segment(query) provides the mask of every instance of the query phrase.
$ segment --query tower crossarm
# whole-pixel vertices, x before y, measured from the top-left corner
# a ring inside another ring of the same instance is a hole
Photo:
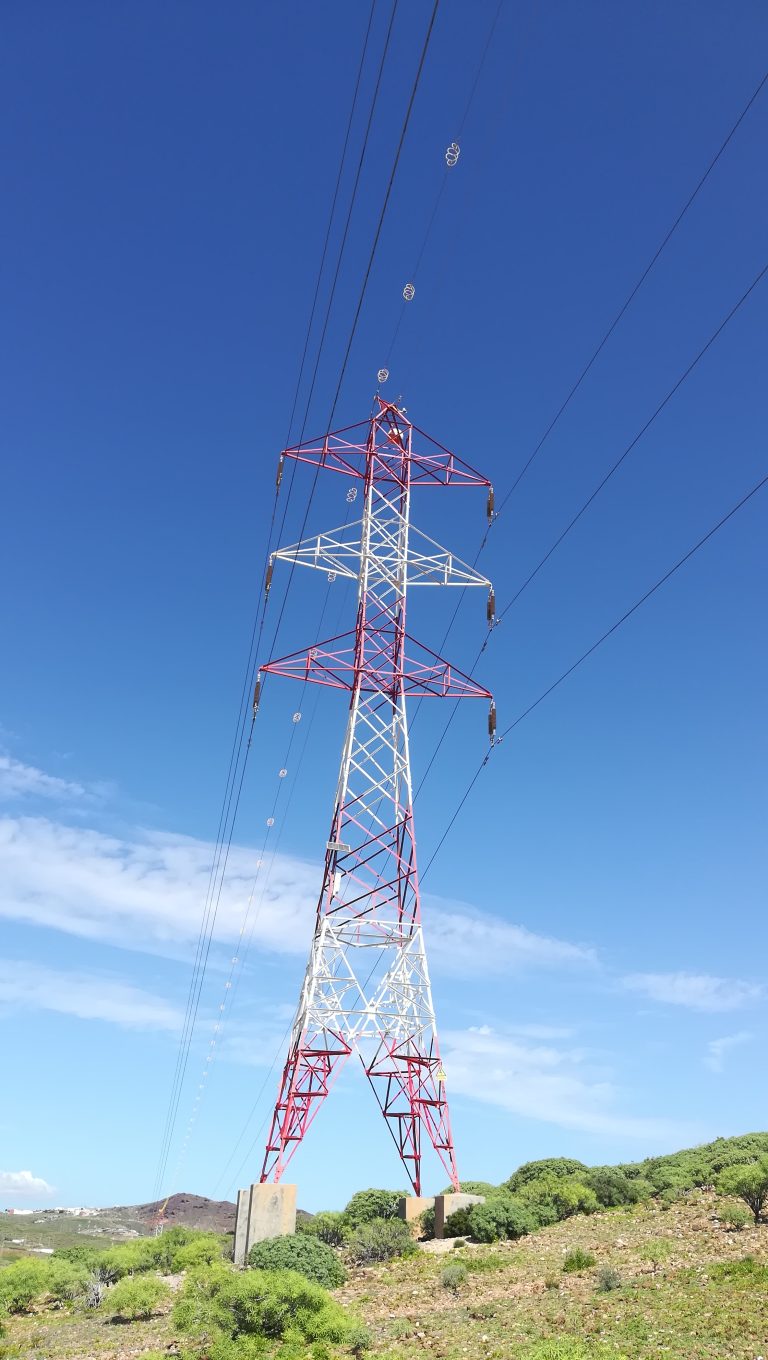
[[[377,397],[378,408],[372,420],[356,424],[284,449],[280,459],[288,458],[361,480],[366,479],[371,470],[378,485],[444,487],[491,486],[491,482],[463,459],[407,420],[404,410]]]
[[[270,662],[262,667],[262,672],[344,690],[387,695],[394,699],[400,694],[413,698],[492,698],[490,691],[405,633],[406,652],[400,653],[378,643],[371,646],[361,660],[356,649],[356,634],[351,632],[327,640]]]
[[[362,521],[358,520],[277,550],[273,555],[274,559],[324,571],[345,579],[358,580],[363,554],[361,529]],[[472,567],[411,525],[406,563],[406,586],[491,587],[491,582]],[[397,537],[395,530],[384,534],[374,553],[370,553],[371,563],[384,579],[388,576],[394,586],[400,566]]]

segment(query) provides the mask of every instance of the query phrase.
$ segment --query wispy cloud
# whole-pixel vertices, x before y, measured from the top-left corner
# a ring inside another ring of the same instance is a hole
[[[594,966],[597,961],[595,951],[590,947],[534,933],[523,926],[473,909],[469,906],[429,898],[425,910],[425,927],[430,955],[444,975],[470,976],[486,976],[490,973],[505,974],[518,969],[546,967]]]
[[[764,986],[746,981],[680,971],[665,973],[639,973],[626,976],[623,980],[624,987],[657,1002],[684,1007],[704,1012],[725,1012],[741,1009],[758,1003],[764,999],[766,993]]]
[[[31,797],[59,800],[76,799],[84,797],[87,793],[85,787],[78,783],[50,775],[35,767],[27,765],[7,755],[0,754],[0,799],[8,801]]]
[[[721,1073],[724,1069],[726,1055],[732,1050],[752,1041],[754,1037],[752,1033],[744,1030],[734,1034],[717,1038],[708,1043],[704,1062],[714,1073]]]
[[[55,1193],[55,1188],[49,1185],[43,1178],[35,1176],[28,1169],[18,1171],[0,1171],[0,1195],[5,1199],[35,1199],[48,1198]]]
[[[214,850],[210,843],[176,835],[140,831],[121,837],[40,817],[0,817],[0,915],[135,950],[186,957],[197,939]],[[237,940],[246,917],[245,935],[259,950],[281,955],[305,955],[311,938],[321,871],[319,865],[289,856],[270,857],[259,870],[256,852],[233,844],[213,926],[213,942],[223,946]],[[593,966],[594,952],[580,945],[536,934],[519,925],[432,898],[427,914],[428,945],[436,974],[471,977],[542,967]]]
[[[70,1015],[86,1020],[98,1020],[133,1028],[164,1030],[173,1032],[180,1031],[183,1017],[179,1009],[166,1000],[128,984],[112,976],[59,971],[23,960],[0,959],[0,1005],[11,1009],[42,1010]]]
[[[443,1053],[450,1094],[458,1094],[502,1108],[512,1114],[586,1132],[641,1141],[647,1146],[674,1144],[691,1136],[691,1128],[666,1119],[635,1115],[620,1108],[620,1092],[604,1071],[596,1070],[583,1050],[544,1044],[525,1044],[515,1035],[481,1026],[443,1034]]]

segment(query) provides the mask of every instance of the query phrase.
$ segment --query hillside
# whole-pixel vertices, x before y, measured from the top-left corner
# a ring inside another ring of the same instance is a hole
[[[184,1226],[219,1233],[234,1232],[236,1205],[229,1201],[218,1201],[184,1192],[172,1195],[167,1201],[161,1200],[133,1206],[125,1206],[103,1211],[117,1217],[122,1216],[132,1221],[137,1220],[148,1227],[155,1227],[161,1208],[165,1205],[163,1219],[167,1226]]]

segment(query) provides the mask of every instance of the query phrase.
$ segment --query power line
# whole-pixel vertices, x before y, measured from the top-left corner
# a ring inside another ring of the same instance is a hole
[[[753,291],[768,272],[768,262],[758,273],[748,287],[697,353],[694,358],[659,403],[651,415],[603,477],[519,588],[498,616],[500,622],[535,578],[619,468],[702,359],[733,317],[747,300]],[[482,650],[488,645],[486,637]]]
[[[480,763],[454,811],[421,876],[423,881],[454,825],[483,770],[489,762],[492,753],[502,744],[506,737],[524,721],[547,698],[557,689],[660,589],[724,526],[759,492],[768,484],[768,473],[733,506],[661,577],[632,605],[534,701],[523,710],[501,733],[495,744]]]
[[[542,434],[522,468],[501,501],[493,521],[485,529],[479,546],[471,565],[476,566],[486,546],[490,532],[510,499],[558,423],[604,348],[671,240],[749,111],[768,81],[768,72],[766,72],[735,120],[680,211],[670,226],[574,383]],[[440,645],[441,652],[454,626],[463,601],[463,591],[457,601]]]
[[[247,716],[247,700],[253,673],[253,657],[258,654],[264,626],[266,599],[263,608],[257,611],[254,620],[230,759],[204,908],[190,983],[184,1020],[163,1134],[156,1183],[157,1195],[164,1175],[186,1067],[186,1061],[196,1014],[202,980],[200,976],[206,934],[213,929],[212,902],[221,861],[223,842],[232,807],[232,799],[242,752]],[[289,439],[314,320],[317,301],[351,133],[377,0],[372,0],[336,179],[314,292],[288,428],[286,443]],[[270,553],[280,487],[277,482],[268,535],[267,559]],[[243,768],[233,818],[236,814],[244,773]],[[284,503],[283,523],[291,491],[290,485]]]
[[[768,72],[766,72],[727,134],[688,198],[641,274],[573,385],[550,422],[521,470],[499,505],[498,514],[500,514],[557,424],[645,281],[669,243],[750,109],[768,80]]]

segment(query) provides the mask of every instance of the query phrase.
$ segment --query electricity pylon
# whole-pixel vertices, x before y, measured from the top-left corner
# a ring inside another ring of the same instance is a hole
[[[363,519],[275,552],[275,558],[358,581],[356,629],[264,665],[263,671],[349,691],[350,705],[313,939],[263,1162],[261,1181],[279,1180],[348,1056],[357,1050],[416,1195],[421,1191],[421,1136],[423,1127],[456,1188],[458,1180],[420,913],[406,709],[406,697],[483,697],[491,700],[489,730],[492,738],[496,717],[490,693],[405,632],[407,591],[412,586],[486,586],[489,590],[488,618],[493,622],[493,593],[486,578],[410,526],[410,496],[413,488],[487,486],[489,519],[494,511],[491,483],[416,428],[399,408],[378,398],[370,420],[284,451],[284,456],[363,481]]]

